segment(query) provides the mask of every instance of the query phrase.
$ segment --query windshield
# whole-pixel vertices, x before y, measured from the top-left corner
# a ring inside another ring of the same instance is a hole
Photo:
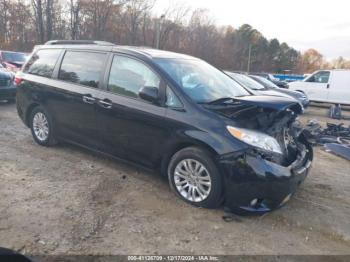
[[[253,79],[259,82],[266,87],[273,88],[278,88],[278,86],[274,84],[274,83],[267,79],[263,77],[257,76],[251,76]]]
[[[4,61],[13,62],[24,62],[26,61],[26,57],[25,54],[21,53],[11,52],[3,52],[2,55]]]
[[[250,89],[255,90],[261,90],[265,89],[265,87],[259,83],[249,77],[245,75],[234,73],[229,73],[230,76],[238,82],[244,86]]]
[[[236,82],[219,70],[204,61],[193,59],[169,59],[159,58],[154,60],[162,69],[166,71],[169,75],[184,91],[192,100],[198,103],[207,103],[225,97],[233,97],[250,95],[251,94]]]

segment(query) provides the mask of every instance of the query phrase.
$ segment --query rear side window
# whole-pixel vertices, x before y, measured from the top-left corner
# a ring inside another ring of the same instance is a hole
[[[57,49],[44,49],[36,52],[31,58],[26,65],[24,69],[24,72],[35,75],[46,77],[51,77],[52,74],[56,63],[61,52],[61,50]]]
[[[103,67],[104,63],[105,65],[106,54],[102,53],[87,52],[67,51],[63,59],[59,73],[59,79],[66,81],[75,83],[91,87],[96,88],[98,87]]]

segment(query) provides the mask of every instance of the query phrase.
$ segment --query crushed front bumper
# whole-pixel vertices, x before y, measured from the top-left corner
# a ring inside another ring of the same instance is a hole
[[[219,161],[221,170],[224,174],[225,194],[225,207],[231,211],[242,214],[247,213],[264,213],[280,207],[284,205],[296,191],[299,185],[303,182],[310,170],[313,157],[313,150],[309,143],[304,140],[304,150],[298,153],[298,157],[290,166],[286,167],[280,165],[264,159],[261,157],[245,152],[231,156],[221,157]]]

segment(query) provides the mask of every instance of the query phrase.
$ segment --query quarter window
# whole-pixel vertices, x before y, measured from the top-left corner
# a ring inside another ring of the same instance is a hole
[[[31,58],[26,65],[24,69],[24,72],[35,75],[37,75],[45,77],[51,77],[52,74],[56,63],[61,52],[61,50],[57,49],[44,49],[36,52]]]
[[[59,73],[59,79],[91,87],[96,88],[98,87],[102,70],[105,62],[106,54],[100,53],[87,52],[83,52],[67,51],[63,59]]]
[[[178,98],[172,90],[167,85],[166,92],[166,106],[173,108],[181,108],[183,106],[179,99]]]
[[[129,97],[138,98],[138,94],[140,89],[145,86],[154,87],[159,88],[160,82],[160,78],[147,66],[141,62],[131,58],[123,56],[116,55],[113,59],[108,84],[108,89],[112,92]]]

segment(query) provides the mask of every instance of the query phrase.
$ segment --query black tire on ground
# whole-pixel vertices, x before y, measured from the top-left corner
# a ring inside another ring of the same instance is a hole
[[[181,150],[174,154],[171,159],[169,163],[167,172],[168,172],[169,183],[171,188],[177,196],[186,202],[191,204],[195,206],[206,208],[217,208],[222,204],[223,200],[223,186],[222,177],[218,169],[213,160],[213,156],[207,151],[199,147],[189,147]],[[191,201],[182,196],[178,190],[175,184],[174,178],[176,166],[184,159],[192,159],[197,161],[201,163],[207,170],[209,174],[211,181],[211,188],[208,196],[203,200],[199,202]]]
[[[30,127],[32,135],[36,143],[43,146],[52,146],[57,144],[57,141],[54,136],[54,131],[53,129],[54,127],[52,119],[48,112],[42,107],[41,106],[37,106],[31,111],[30,116],[30,120],[29,118],[30,123]],[[37,136],[34,131],[33,122],[33,120],[36,114],[39,114],[37,113],[42,113],[45,117],[47,119],[48,125],[48,135],[46,139],[44,140],[40,140]]]

